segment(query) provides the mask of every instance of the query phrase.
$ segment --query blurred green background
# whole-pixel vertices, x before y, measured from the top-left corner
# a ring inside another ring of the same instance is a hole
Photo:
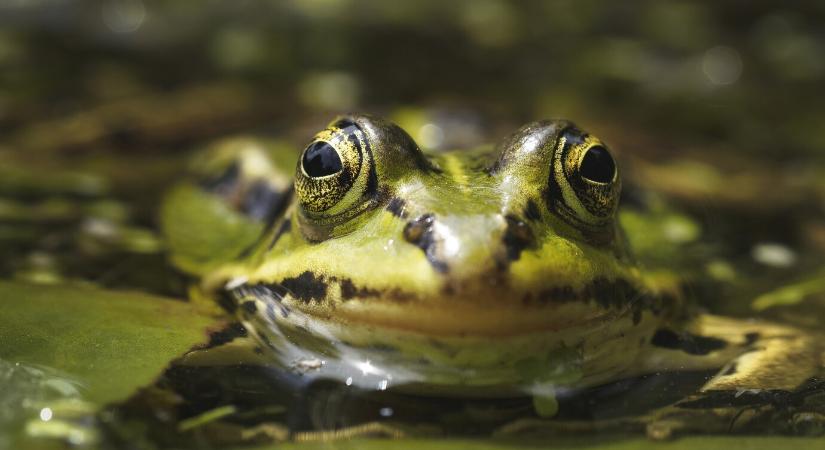
[[[341,110],[389,111],[401,105],[452,108],[478,115],[507,131],[511,125],[542,117],[568,117],[580,122],[666,138],[673,145],[714,145],[788,164],[809,158],[820,160],[825,141],[825,112],[821,106],[825,69],[822,2],[727,1],[649,1],[609,2],[573,0],[507,2],[500,0],[387,2],[360,0],[252,1],[36,0],[6,0],[0,4],[0,130],[5,140],[16,136],[31,146],[89,148],[99,145],[118,145],[142,140],[154,147],[206,136],[203,130],[164,129],[161,122],[168,110],[128,114],[112,114],[95,128],[82,120],[104,102],[173,95],[193,86],[238,88],[225,105],[216,91],[202,102],[221,110],[200,112],[216,121],[196,123],[197,106],[167,118],[203,126],[210,134],[255,127],[292,131],[309,114],[324,117]],[[38,137],[43,120],[60,127],[61,136]]]

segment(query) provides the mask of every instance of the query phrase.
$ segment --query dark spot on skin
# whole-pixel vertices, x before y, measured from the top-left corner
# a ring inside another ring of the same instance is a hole
[[[241,307],[246,313],[251,314],[255,314],[257,311],[257,307],[255,301],[251,300],[249,300],[242,303],[241,302]]]
[[[614,280],[609,280],[605,278],[596,278],[590,284],[587,289],[588,293],[597,303],[606,308],[623,306],[629,303],[633,297],[637,297],[637,290],[626,280],[621,278]]]
[[[668,329],[658,329],[654,335],[651,341],[653,345],[658,347],[677,350],[681,350],[692,355],[706,355],[713,351],[725,348],[727,345],[726,341],[717,338],[690,334],[691,333],[677,333]]]
[[[524,215],[527,220],[532,221],[536,221],[541,218],[540,211],[537,204],[532,199],[528,201],[524,211]]]
[[[253,352],[257,355],[263,355],[264,353],[263,347],[257,346],[255,348],[254,346]]]
[[[265,285],[261,284],[255,285],[243,285],[228,292],[230,296],[234,297],[235,309],[241,308],[246,314],[259,314],[259,305],[254,301],[245,299],[253,297],[261,304],[265,305],[263,308],[267,318],[271,321],[275,321],[276,308],[286,318],[289,314],[289,309],[280,301],[289,293],[284,287],[276,284]]]
[[[403,231],[404,238],[409,242],[418,246],[421,247],[421,241],[424,240],[426,234],[431,231],[433,223],[435,219],[432,214],[425,214],[412,221],[408,222]]]
[[[380,296],[380,292],[377,290],[366,288],[359,288],[349,279],[343,279],[340,283],[342,299],[346,301],[355,298],[376,297]]]
[[[534,297],[528,293],[522,299],[522,303],[526,305],[534,304],[543,305],[553,303],[563,303],[575,301],[582,302],[594,302],[606,309],[629,309],[631,319],[637,324],[641,321],[643,311],[649,311],[655,315],[662,314],[665,305],[679,303],[671,299],[669,304],[667,297],[663,295],[654,296],[647,292],[639,289],[626,280],[622,279],[611,280],[604,278],[597,278],[577,291],[570,286],[556,286],[542,290]]]
[[[435,217],[431,214],[425,214],[407,223],[403,231],[403,236],[407,241],[423,250],[427,259],[438,272],[445,273],[449,270],[446,262],[440,260],[438,254],[440,241],[434,230]]]
[[[535,241],[533,235],[532,230],[527,224],[515,217],[507,215],[506,219],[507,223],[507,227],[503,237],[503,243],[505,247],[507,256],[510,261],[518,260],[522,251],[527,248],[535,245]]]
[[[292,294],[297,299],[304,302],[309,302],[313,300],[320,300],[326,297],[328,286],[322,277],[316,275],[309,271],[305,271],[297,277],[284,279],[280,284]]]
[[[393,197],[386,206],[386,210],[390,212],[395,216],[401,218],[406,218],[407,215],[404,209],[406,204],[405,200],[401,198],[397,197]]]
[[[229,342],[237,338],[246,336],[247,332],[241,323],[233,322],[223,329],[217,332],[211,333],[209,336],[209,341],[204,348],[210,348],[219,346]]]

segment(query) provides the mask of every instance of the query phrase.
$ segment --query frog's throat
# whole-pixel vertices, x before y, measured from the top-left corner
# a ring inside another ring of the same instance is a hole
[[[481,319],[465,320],[455,312],[443,322],[463,326],[461,333],[431,333],[425,330],[443,326],[410,328],[401,323],[383,321],[371,316],[349,315],[347,319],[318,316],[285,306],[280,295],[262,286],[242,286],[232,290],[242,321],[259,340],[276,354],[291,361],[317,359],[327,365],[325,370],[353,371],[346,378],[360,379],[356,369],[367,362],[369,366],[392,374],[393,383],[416,385],[424,384],[437,391],[439,386],[462,386],[468,392],[497,386],[494,392],[529,393],[551,384],[577,388],[603,383],[624,372],[632,373],[634,362],[658,323],[652,313],[644,312],[641,319],[635,319],[630,311],[593,314],[586,320],[578,315],[586,304],[563,314],[568,320],[557,320],[550,326],[528,330],[524,328],[527,321],[513,315],[512,320],[523,320],[517,325],[500,326],[508,319],[499,317],[496,323],[492,314]],[[364,383],[382,382],[370,379]]]

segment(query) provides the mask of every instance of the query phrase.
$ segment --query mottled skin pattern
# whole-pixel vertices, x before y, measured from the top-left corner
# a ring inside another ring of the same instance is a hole
[[[526,125],[494,147],[425,155],[405,132],[390,122],[364,115],[342,116],[314,137],[297,163],[292,202],[275,210],[283,212],[267,221],[252,245],[234,259],[197,271],[207,291],[227,287],[234,293],[243,320],[277,351],[283,340],[320,358],[337,358],[357,352],[384,361],[386,372],[423,390],[478,395],[504,395],[515,392],[541,394],[546,385],[588,386],[652,371],[720,368],[737,359],[739,367],[714,378],[705,389],[763,387],[770,379],[774,386],[793,387],[810,377],[818,364],[819,351],[811,337],[781,326],[752,324],[692,314],[675,284],[652,283],[634,263],[616,218],[622,176],[603,142],[566,121],[542,121]],[[792,346],[805,361],[779,377],[762,369],[792,359],[784,349]],[[283,188],[277,198],[290,198],[293,194]],[[414,375],[396,375],[410,368]],[[164,209],[180,210],[174,203]],[[743,354],[751,364],[742,366]]]
[[[341,153],[343,171],[316,181],[305,174],[300,164],[296,171],[297,203],[286,219],[291,225],[288,233],[275,233],[266,251],[259,252],[250,264],[232,275],[244,275],[251,283],[286,284],[294,296],[302,299],[300,307],[312,309],[315,314],[333,317],[360,305],[370,308],[404,308],[405,327],[415,330],[454,308],[472,311],[465,324],[445,324],[440,334],[485,333],[484,325],[473,326],[473,317],[516,312],[523,320],[493,324],[498,333],[521,332],[526,322],[539,329],[553,326],[536,315],[553,315],[554,302],[592,302],[598,315],[610,304],[619,313],[647,306],[654,300],[628,257],[614,220],[620,182],[618,172],[610,183],[599,184],[576,178],[572,184],[551,169],[581,157],[579,148],[601,144],[566,122],[544,122],[527,125],[499,148],[425,156],[408,135],[394,125],[377,119],[357,116],[337,122],[314,139],[330,141]],[[570,136],[587,138],[581,145],[570,144]],[[422,317],[410,316],[419,307]],[[354,291],[370,294],[355,298]],[[549,197],[560,192],[567,198]]]

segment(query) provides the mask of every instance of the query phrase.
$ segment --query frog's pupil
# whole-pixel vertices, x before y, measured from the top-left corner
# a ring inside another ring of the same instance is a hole
[[[580,173],[582,177],[591,181],[602,183],[608,183],[613,180],[616,168],[613,160],[609,153],[604,147],[598,146],[594,146],[587,150],[580,167]]]
[[[338,154],[330,144],[321,140],[312,144],[305,150],[302,162],[304,170],[310,177],[322,177],[334,174],[342,170],[342,163]]]

